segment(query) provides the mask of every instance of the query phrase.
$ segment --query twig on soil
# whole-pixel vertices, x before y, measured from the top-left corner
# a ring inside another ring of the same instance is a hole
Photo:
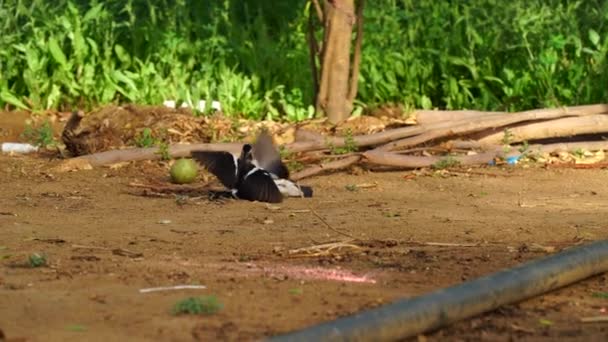
[[[604,163],[586,164],[565,163],[561,164],[547,164],[546,166],[549,168],[562,168],[583,169],[603,169],[608,168],[608,163],[602,162]]]
[[[311,207],[310,209],[312,214],[316,216],[327,228],[339,234],[355,239],[355,237],[348,233],[342,232],[338,230],[333,227],[323,218]]]
[[[481,243],[455,243],[433,242],[428,242],[410,241],[405,242],[408,244],[412,244],[428,246],[445,247],[479,247]]]
[[[496,177],[510,177],[513,175],[509,174],[500,174],[485,172],[481,172],[469,170],[458,170],[450,169],[449,172],[451,173],[455,173],[471,175],[475,175],[486,176],[495,178]]]
[[[84,249],[103,250],[110,250],[110,248],[102,247],[98,246],[82,245],[77,244],[73,244],[71,247],[74,249]]]
[[[307,247],[300,248],[289,250],[288,253],[291,257],[313,257],[324,256],[329,255],[336,250],[347,248],[358,250],[362,249],[360,246],[350,243],[354,240],[348,240],[346,241],[329,243],[319,244]]]
[[[579,320],[583,323],[593,323],[604,322],[608,322],[608,315],[602,315],[600,316],[583,317]]]
[[[143,257],[143,253],[137,252],[135,252],[121,248],[115,248],[117,249],[112,249],[112,253],[115,255],[124,256],[132,258],[136,258]]]
[[[134,258],[142,257],[143,253],[138,252],[134,252],[126,249],[120,248],[110,248],[97,246],[83,245],[73,244],[72,247],[74,249],[87,249],[100,250],[111,251],[113,254],[123,256]]]
[[[189,289],[206,289],[206,286],[200,285],[176,285],[174,286],[159,287],[149,288],[144,288],[139,290],[140,293],[146,293],[164,291],[178,290]]]

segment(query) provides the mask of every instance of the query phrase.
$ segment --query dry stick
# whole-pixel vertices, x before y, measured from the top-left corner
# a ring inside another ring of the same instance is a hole
[[[98,246],[82,245],[77,244],[73,244],[72,247],[74,249],[88,249],[105,250],[110,250],[110,248],[102,247]]]
[[[518,142],[530,140],[571,136],[585,134],[603,133],[608,132],[608,115],[601,114],[599,115],[593,115],[582,117],[575,117],[565,118],[542,122],[534,123],[522,126],[509,128],[509,142]],[[481,145],[498,144],[504,139],[504,132],[498,132],[484,137],[477,140]]]
[[[140,294],[141,293],[146,293],[164,291],[178,290],[191,289],[206,289],[207,287],[203,285],[176,285],[174,286],[167,286],[161,287],[145,288],[139,289]]]
[[[419,156],[412,156],[402,155],[392,152],[372,150],[364,153],[363,155],[369,163],[387,166],[391,166],[407,168],[417,168],[428,167],[448,158],[456,162],[461,165],[485,164],[491,161],[496,157],[501,155],[501,151],[493,151],[474,155],[466,156],[435,157]]]
[[[406,243],[412,243],[412,244],[429,246],[442,247],[479,247],[481,243],[454,243],[434,242],[424,242],[412,241]]]
[[[337,233],[353,239],[355,239],[355,237],[348,233],[342,232],[338,230],[333,227],[315,211],[315,210],[310,207],[311,213],[317,217],[326,227],[333,231]]]
[[[305,256],[314,257],[318,256],[327,255],[333,251],[333,250],[346,247],[356,249],[361,249],[361,247],[357,245],[350,243],[355,240],[350,239],[345,241],[328,243],[318,244],[312,246],[294,249],[288,251],[288,254],[293,257],[298,257]]]
[[[583,317],[579,320],[583,323],[593,323],[604,322],[608,322],[608,315],[602,315],[600,316]]]
[[[382,151],[388,151],[400,148],[406,148],[410,147],[439,138],[462,134],[467,134],[494,127],[500,127],[525,121],[554,119],[569,116],[584,116],[608,112],[608,104],[599,104],[597,105],[592,105],[551,109],[541,109],[504,115],[491,116],[485,119],[474,122],[465,122],[459,121],[458,124],[449,127],[433,129],[426,132],[420,135],[391,142],[376,149]]]
[[[345,168],[357,162],[362,158],[359,154],[339,160],[327,163],[313,166],[296,173],[294,173],[291,177],[292,180],[297,181],[302,179],[308,177],[318,174],[325,171],[332,170],[336,170]]]

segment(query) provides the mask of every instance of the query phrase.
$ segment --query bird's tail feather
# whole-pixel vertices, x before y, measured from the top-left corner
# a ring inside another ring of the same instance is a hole
[[[312,187],[308,186],[299,186],[301,191],[303,195],[303,197],[308,198],[313,196],[313,191]]]

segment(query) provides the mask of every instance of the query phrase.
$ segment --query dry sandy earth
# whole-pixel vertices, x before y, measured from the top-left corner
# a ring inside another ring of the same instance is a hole
[[[412,172],[366,172],[360,175],[338,174],[314,177],[301,182],[315,187],[316,195],[313,199],[289,199],[277,207],[259,203],[230,200],[220,203],[201,198],[140,196],[141,190],[128,184],[167,182],[167,166],[159,162],[140,162],[115,169],[107,168],[59,174],[51,169],[60,162],[34,156],[4,156],[0,156],[0,330],[13,341],[132,341],[253,340],[298,329],[404,298],[419,295],[549,254],[542,247],[556,247],[556,251],[583,242],[608,238],[608,172],[603,170],[547,170],[539,168],[483,168],[468,172],[434,173],[405,178]],[[594,293],[606,292],[608,275],[601,275],[555,292],[472,319],[425,336],[428,341],[463,340],[608,341],[608,323],[580,323],[580,317],[601,315],[608,307],[608,299],[593,297]],[[173,316],[170,309],[182,298],[213,294],[224,305],[218,313],[206,316]],[[347,234],[357,239],[358,248],[335,249],[332,254],[294,258],[288,251],[329,242],[349,241]],[[203,284],[207,289],[138,293],[141,288],[182,284]],[[345,279],[316,279],[304,269],[339,271],[353,275]],[[45,253],[50,266],[37,268],[23,266],[29,254]],[[464,246],[428,246],[425,242],[450,242]],[[352,191],[356,184],[378,184]]]

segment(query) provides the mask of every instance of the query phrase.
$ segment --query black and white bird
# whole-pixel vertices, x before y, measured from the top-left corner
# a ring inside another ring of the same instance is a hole
[[[300,186],[289,179],[289,171],[280,158],[279,152],[273,143],[272,137],[264,130],[258,137],[254,144],[245,144],[238,158],[229,152],[191,151],[192,158],[205,167],[226,187],[230,189],[232,194],[236,198],[262,202],[277,203],[281,202],[284,197],[312,197],[312,188],[307,186]]]

